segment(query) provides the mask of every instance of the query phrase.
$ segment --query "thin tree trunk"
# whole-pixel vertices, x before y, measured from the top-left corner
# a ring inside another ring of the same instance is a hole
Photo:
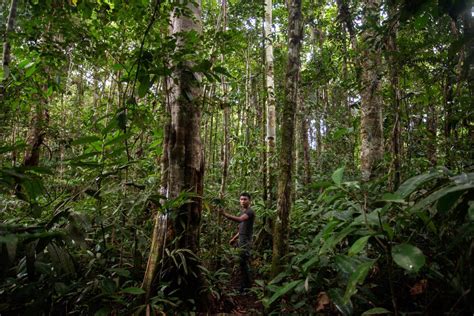
[[[380,62],[380,53],[379,49],[375,47],[375,36],[377,35],[374,29],[379,20],[379,12],[380,4],[378,0],[364,0],[364,9],[363,22],[366,27],[362,33],[362,43],[364,44],[361,63],[362,69],[361,82],[361,172],[363,181],[367,181],[374,178],[378,175],[380,165],[383,159],[384,147],[383,135],[382,102],[380,94],[380,72],[379,68]]]
[[[474,67],[472,67],[472,61],[474,58],[474,40],[474,18],[472,15],[472,11],[473,7],[468,5],[463,15],[464,32],[464,38],[468,38],[472,39],[465,44],[465,57],[466,61],[471,60],[471,62],[464,62],[463,68],[464,76],[467,82],[468,90],[468,94],[471,106],[470,107],[472,110],[474,107]],[[469,143],[468,141],[469,147],[467,148],[474,148],[474,125],[466,122],[467,127],[469,131]],[[474,159],[474,150],[470,150],[470,160],[473,161]]]
[[[352,19],[349,6],[346,0],[336,0],[336,1],[338,8],[338,19],[344,24],[347,31],[349,33],[351,45],[353,50],[357,50],[357,41]]]
[[[434,103],[430,102],[428,106],[427,122],[426,122],[428,134],[429,134],[427,153],[427,157],[433,167],[437,165],[437,112]]]
[[[230,110],[227,98],[227,86],[224,80],[224,76],[221,76],[221,85],[223,96],[222,106],[223,110],[224,137],[223,145],[222,166],[222,172],[221,185],[219,193],[219,198],[223,199],[225,194],[227,181],[229,160],[230,142],[229,128],[230,114]],[[222,0],[221,8],[222,12],[221,16],[223,21],[222,30],[224,32],[226,31],[227,17],[227,0]],[[221,62],[224,63],[224,55],[221,55]],[[219,219],[220,221],[220,214]]]
[[[300,130],[302,148],[303,154],[303,184],[306,188],[311,182],[311,177],[310,154],[310,150],[308,132],[308,120],[306,108],[302,100],[301,107],[302,105],[302,111],[301,109],[302,114],[301,121],[301,132]]]
[[[285,100],[282,112],[282,141],[280,151],[278,189],[277,214],[274,230],[272,266],[272,275],[276,276],[281,270],[283,262],[283,257],[287,254],[288,248],[289,226],[289,216],[292,203],[291,199],[292,189],[292,178],[294,151],[295,117],[297,106],[298,91],[300,64],[300,54],[303,31],[301,8],[301,0],[290,0],[288,3],[289,14],[288,37],[288,58],[285,82]]]
[[[401,130],[400,119],[400,104],[401,94],[400,96],[399,72],[400,66],[398,57],[397,34],[399,23],[395,17],[397,9],[393,0],[388,1],[389,7],[389,16],[392,21],[393,19],[393,25],[390,25],[390,33],[389,33],[387,46],[388,50],[388,62],[391,90],[391,97],[392,105],[390,111],[393,115],[393,128],[391,137],[392,147],[391,145],[392,153],[391,172],[390,185],[392,190],[394,191],[399,187],[401,179],[401,168],[400,145]]]
[[[9,41],[8,34],[13,32],[14,25],[16,21],[16,17],[18,1],[16,0],[12,0],[11,2],[9,14],[7,19],[6,30],[4,37],[3,46],[2,66],[3,68],[3,78],[7,78],[10,74],[10,70],[9,66],[11,59],[11,46]]]
[[[223,111],[224,137],[222,159],[222,171],[221,184],[219,192],[219,198],[224,201],[227,183],[229,165],[230,151],[230,133],[229,129],[230,119],[230,109],[227,96],[227,85],[224,80],[225,80],[224,76],[221,76],[221,87],[223,95],[222,105]],[[220,266],[221,258],[219,251],[221,248],[222,237],[221,230],[217,228],[216,244],[214,248],[215,249],[214,258],[214,262],[216,266]],[[222,0],[221,7],[222,27],[222,31],[225,32],[227,23],[227,0]],[[222,216],[219,211],[217,218],[217,226],[222,228]],[[224,55],[220,55],[221,61],[224,64]]]
[[[265,11],[264,16],[265,65],[266,91],[267,95],[266,104],[267,119],[266,126],[266,140],[267,144],[266,163],[266,190],[267,194],[266,199],[267,206],[270,207],[274,200],[273,192],[274,178],[273,165],[275,148],[276,132],[276,107],[274,81],[273,47],[272,18],[272,0],[265,0],[264,7]]]

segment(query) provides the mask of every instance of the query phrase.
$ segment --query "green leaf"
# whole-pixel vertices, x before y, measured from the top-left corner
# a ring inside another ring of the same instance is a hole
[[[101,283],[101,287],[104,293],[108,294],[112,294],[115,292],[116,288],[116,283],[109,279],[103,279]]]
[[[320,260],[320,256],[316,254],[313,257],[304,264],[303,265],[302,267],[305,272]]]
[[[110,309],[109,307],[102,307],[102,308],[95,312],[94,316],[105,316],[110,315],[111,310]]]
[[[124,66],[123,65],[119,63],[115,63],[112,67],[112,68],[114,71],[118,71],[124,69]]]
[[[336,185],[340,186],[342,182],[344,170],[345,170],[345,167],[342,167],[338,169],[332,174],[332,179]]]
[[[45,94],[46,97],[50,97],[53,93],[53,86],[49,86]]]
[[[27,59],[24,59],[26,60],[22,60],[18,65],[18,68],[21,69],[26,68],[27,65],[30,65],[35,63],[31,63],[31,61]]]
[[[301,280],[296,280],[286,284],[275,292],[270,299],[266,300],[263,301],[263,304],[267,307],[271,306],[271,304],[279,298],[284,295],[290,291],[298,285],[303,283],[305,281]]]
[[[355,258],[343,255],[336,255],[334,259],[337,266],[340,271],[346,274],[353,274],[357,269],[357,268],[360,264],[360,259]]]
[[[226,68],[219,66],[217,66],[213,68],[213,71],[218,74],[221,74],[227,77],[232,78],[234,77],[228,72]]]
[[[21,150],[27,147],[25,143],[18,143],[12,146],[0,146],[0,154],[2,154],[16,150]]]
[[[135,295],[140,295],[146,293],[142,288],[134,287],[127,287],[129,288],[122,289],[122,292]]]
[[[403,197],[398,194],[394,193],[384,193],[381,200],[385,202],[400,203],[406,203],[406,202],[403,198]]]
[[[332,182],[328,181],[318,181],[311,184],[311,188],[314,190],[323,189],[325,189],[331,186],[332,186]]]
[[[118,128],[124,132],[126,131],[127,115],[125,109],[121,109],[123,110],[119,111],[116,117],[117,123]]]
[[[333,288],[328,291],[329,296],[331,299],[333,303],[342,315],[346,316],[347,315],[352,315],[353,311],[353,306],[351,301],[345,302],[342,295],[342,290],[338,288]]]
[[[421,267],[425,264],[425,257],[421,250],[413,245],[407,244],[400,244],[392,247],[392,257],[396,264],[405,269],[411,272],[418,272]]]
[[[91,136],[87,136],[81,137],[77,139],[72,142],[72,145],[79,145],[92,143],[97,141],[101,140],[98,136],[94,135],[89,135]]]
[[[390,314],[393,313],[384,308],[380,307],[375,307],[362,313],[362,316],[377,315],[386,314]]]
[[[364,249],[367,244],[368,241],[371,236],[369,235],[370,236],[365,236],[360,238],[356,241],[354,243],[349,250],[348,253],[349,256],[353,256],[353,255],[357,254]]]
[[[439,212],[447,212],[449,211],[455,206],[459,199],[464,193],[463,191],[455,191],[457,192],[452,192],[447,194],[440,198],[437,202],[436,207]]]
[[[0,236],[0,244],[4,243],[6,245],[8,256],[10,262],[13,262],[16,256],[17,245],[18,243],[18,239],[17,235],[9,234],[4,236]]]
[[[398,189],[395,193],[397,195],[401,197],[402,198],[406,198],[412,193],[420,186],[425,183],[437,178],[443,177],[444,175],[445,174],[441,171],[438,170],[419,175],[411,178],[407,180],[402,184],[400,186]]]
[[[140,84],[138,88],[138,96],[142,98],[143,97],[146,95],[151,85],[150,77],[149,75],[145,75],[140,78]]]
[[[446,195],[454,192],[463,191],[469,190],[474,188],[474,183],[470,183],[466,184],[447,187],[445,187],[441,189],[436,191],[417,203],[413,206],[411,210],[415,212],[417,211],[425,208],[434,202],[440,199]]]
[[[369,262],[365,262],[359,265],[356,269],[351,275],[348,282],[344,296],[344,302],[348,303],[350,299],[357,291],[357,284],[362,284],[364,281],[366,277],[374,262],[375,261],[371,261]]]
[[[426,26],[429,21],[429,17],[428,13],[425,13],[420,15],[415,19],[414,24],[415,28],[419,31],[426,27]]]
[[[131,135],[127,134],[119,134],[119,135],[107,141],[104,145],[104,146],[108,146],[117,143],[121,143]]]
[[[470,201],[469,203],[468,216],[470,221],[474,221],[474,201]]]
[[[31,66],[33,67],[28,68],[25,74],[25,78],[29,78],[34,72],[35,74],[36,68],[36,66]]]

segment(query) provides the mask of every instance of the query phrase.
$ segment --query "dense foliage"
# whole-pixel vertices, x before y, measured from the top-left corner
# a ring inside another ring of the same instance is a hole
[[[17,0],[0,2],[0,25],[11,21],[11,5],[18,3],[12,31],[2,27],[3,41],[11,47],[11,59],[0,72],[0,315],[75,314],[97,315],[197,311],[197,303],[182,296],[175,286],[185,284],[188,276],[202,274],[206,287],[201,294],[209,298],[208,312],[234,312],[241,299],[233,286],[239,265],[235,264],[236,250],[226,243],[235,230],[235,224],[224,222],[216,210],[223,209],[236,213],[239,192],[250,191],[257,216],[252,264],[255,276],[253,291],[245,300],[248,312],[266,313],[331,314],[473,313],[474,211],[474,71],[471,66],[474,55],[473,11],[468,1],[380,1],[378,22],[364,19],[367,0],[303,0],[304,36],[302,46],[294,159],[293,202],[284,271],[271,278],[272,236],[277,200],[267,193],[266,101],[264,48],[263,3],[243,0],[201,1],[203,32],[184,32],[184,47],[169,32],[171,12],[190,15],[185,1],[136,0],[125,1],[107,0]],[[142,285],[154,229],[154,218],[174,217],[173,211],[197,197],[187,191],[172,199],[162,190],[170,96],[169,87],[173,70],[191,62],[190,73],[201,73],[201,132],[205,170],[199,250],[198,254],[166,243],[151,296],[146,301]],[[366,181],[361,178],[361,102],[364,52],[371,47],[378,51],[384,153],[374,177]],[[280,147],[282,110],[285,99],[285,74],[288,58],[287,33],[289,25],[285,1],[273,2],[273,39],[277,127],[276,146]],[[276,182],[268,188],[276,196]]]

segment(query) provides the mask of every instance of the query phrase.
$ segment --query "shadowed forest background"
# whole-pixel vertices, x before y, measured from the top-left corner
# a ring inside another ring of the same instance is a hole
[[[474,314],[473,270],[474,254],[474,10],[470,0],[260,0],[128,0],[1,0],[2,67],[0,73],[0,315],[155,315],[194,312],[345,315]],[[227,243],[238,227],[221,216],[220,211],[238,215],[240,192],[252,194],[252,207],[256,214],[252,261],[254,284],[249,294],[240,295],[235,286],[238,276],[237,250]]]

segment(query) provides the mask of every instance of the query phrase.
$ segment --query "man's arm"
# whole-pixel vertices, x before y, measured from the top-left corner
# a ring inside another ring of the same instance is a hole
[[[245,213],[238,217],[236,216],[231,215],[225,212],[222,212],[222,215],[228,219],[239,223],[247,221],[249,218],[249,216]]]
[[[238,232],[229,240],[229,244],[232,245],[234,244],[237,239],[239,235],[239,232]]]

